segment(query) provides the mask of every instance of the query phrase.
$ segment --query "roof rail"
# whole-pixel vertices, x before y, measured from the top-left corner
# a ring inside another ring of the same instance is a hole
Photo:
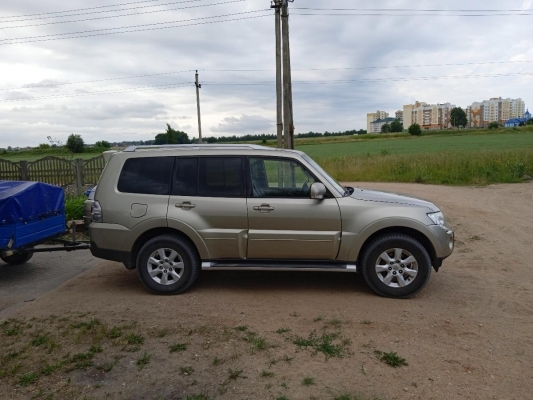
[[[264,146],[249,144],[181,144],[177,145],[152,145],[130,146],[123,150],[125,152],[134,152],[140,149],[203,149],[207,150],[224,149],[239,149],[266,150],[272,150],[272,148]]]

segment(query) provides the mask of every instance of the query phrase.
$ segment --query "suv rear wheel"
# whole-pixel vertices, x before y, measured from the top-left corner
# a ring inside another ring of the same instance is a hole
[[[378,238],[369,244],[362,257],[362,273],[366,282],[372,290],[381,296],[399,298],[410,297],[422,289],[428,281],[431,274],[431,262],[428,253],[422,244],[410,236],[402,234],[388,234]]]
[[[169,295],[182,293],[191,287],[196,280],[200,270],[200,262],[196,252],[189,243],[189,242],[175,235],[162,235],[153,238],[147,241],[140,250],[137,259],[137,268],[140,279],[147,288],[156,293]]]

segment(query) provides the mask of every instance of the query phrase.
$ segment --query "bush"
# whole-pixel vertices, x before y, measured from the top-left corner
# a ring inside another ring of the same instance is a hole
[[[68,138],[66,143],[66,147],[72,152],[77,153],[82,153],[84,149],[84,142],[81,136],[77,134],[71,134]]]
[[[382,124],[381,131],[383,133],[390,133],[391,131],[391,125],[387,123],[386,122],[383,126]]]
[[[84,213],[84,203],[87,197],[83,196],[77,197],[70,197],[66,199],[65,203],[66,217],[67,221],[76,220],[82,220]]]
[[[526,125],[533,125],[533,119],[531,119],[527,121]]]
[[[105,148],[110,148],[111,146],[109,142],[104,140],[100,141],[97,141],[95,144],[96,147]]]
[[[399,119],[395,119],[391,124],[390,126],[391,130],[389,131],[394,132],[403,132],[403,124]]]
[[[500,124],[498,122],[494,121],[495,122],[492,122],[488,125],[488,129],[498,129],[500,128]]]
[[[44,143],[40,143],[42,144],[39,144],[38,148],[41,149],[48,149],[50,148],[50,144]]]
[[[408,130],[409,134],[417,136],[419,136],[422,134],[422,130],[419,124],[415,123],[410,126]]]

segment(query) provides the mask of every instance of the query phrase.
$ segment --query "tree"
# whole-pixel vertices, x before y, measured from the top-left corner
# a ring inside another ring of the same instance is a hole
[[[403,124],[399,119],[395,119],[390,125],[390,132],[403,132]]]
[[[96,147],[106,148],[110,148],[111,146],[112,145],[108,142],[104,140],[100,141],[97,141],[95,144]]]
[[[165,133],[157,134],[155,137],[154,145],[168,144],[186,144],[191,143],[187,133],[181,131],[175,130],[167,123],[167,129]]]
[[[419,124],[415,123],[416,124],[413,124],[409,127],[408,132],[412,135],[419,136],[422,134],[422,130]]]
[[[500,124],[498,122],[495,121],[490,123],[489,122],[488,129],[498,129],[500,128]]]
[[[41,149],[49,149],[51,147],[50,144],[44,143],[40,143],[42,144],[39,144],[38,148]]]
[[[71,134],[68,138],[66,143],[66,147],[71,151],[75,153],[79,153],[83,152],[84,148],[84,142],[82,138],[79,134]]]
[[[391,132],[391,125],[387,123],[386,122],[383,126],[382,124],[381,131],[383,133],[387,133]]]
[[[451,110],[450,117],[451,122],[452,126],[457,127],[464,127],[466,126],[468,122],[467,118],[466,113],[461,107],[456,107]]]
[[[531,119],[527,121],[526,125],[533,125],[533,119]]]

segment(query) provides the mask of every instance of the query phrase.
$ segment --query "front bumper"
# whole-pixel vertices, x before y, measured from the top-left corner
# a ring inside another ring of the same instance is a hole
[[[434,240],[435,256],[432,261],[432,265],[437,273],[442,264],[443,260],[450,256],[453,252],[455,244],[455,236],[453,230],[449,229],[443,229],[441,226],[433,225],[428,227],[432,232],[437,240],[435,242]]]

